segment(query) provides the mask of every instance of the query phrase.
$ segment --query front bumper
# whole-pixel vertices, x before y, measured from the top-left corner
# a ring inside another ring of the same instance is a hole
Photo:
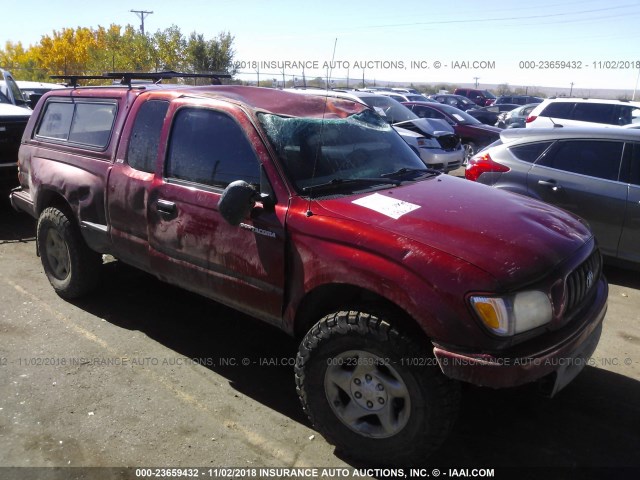
[[[420,147],[419,152],[421,160],[429,167],[447,172],[454,170],[460,167],[464,159],[464,149],[460,147],[452,151],[447,151],[439,149],[435,149]]]
[[[9,196],[10,202],[12,207],[17,211],[21,212],[25,212],[31,215],[32,217],[37,218],[35,211],[34,203],[28,191],[23,190],[22,187],[17,187],[12,190]]]
[[[434,353],[442,371],[447,377],[476,385],[497,388],[513,387],[543,379],[552,381],[551,390],[552,395],[568,384],[584,367],[595,350],[602,330],[602,324],[607,308],[608,286],[605,279],[601,276],[594,300],[577,327],[574,327],[561,338],[556,337],[559,332],[550,335],[550,344],[544,348],[539,347],[544,336],[536,337],[536,349],[532,349],[528,342],[520,344],[507,351],[496,354],[487,353],[475,354],[459,351],[452,347],[447,347],[434,343]]]

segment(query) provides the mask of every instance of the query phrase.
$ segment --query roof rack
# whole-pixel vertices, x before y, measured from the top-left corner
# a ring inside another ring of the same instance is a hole
[[[78,80],[101,79],[112,79],[111,77],[107,77],[103,75],[99,76],[100,75],[51,75],[50,78],[53,79],[68,80],[68,85],[74,88],[78,86]]]
[[[173,71],[165,71],[163,72],[108,72],[101,75],[53,75],[49,78],[68,80],[71,87],[76,88],[79,80],[92,80],[96,79],[111,80],[120,80],[120,84],[132,87],[132,80],[149,80],[158,82],[164,79],[183,78],[207,78],[212,80],[212,84],[220,84],[220,78],[231,78],[230,74],[214,72],[215,73],[181,73]]]

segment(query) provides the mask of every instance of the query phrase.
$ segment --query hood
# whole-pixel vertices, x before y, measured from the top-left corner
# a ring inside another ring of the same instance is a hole
[[[339,217],[348,218],[365,224],[376,230],[385,230],[462,259],[492,275],[506,289],[514,288],[538,279],[571,255],[593,237],[591,231],[574,215],[539,201],[447,175],[441,175],[423,181],[377,192],[320,201],[324,209]]]
[[[479,125],[475,124],[477,125],[465,125],[468,127],[472,127],[474,130],[497,134],[499,135],[502,130],[501,128],[484,124]]]
[[[454,133],[454,129],[444,120],[430,119],[422,118],[395,123],[393,127],[399,127],[404,129],[413,131],[429,138],[434,136],[447,135]]]
[[[412,137],[416,139],[426,136],[422,133],[419,133],[419,131],[409,130],[409,129],[398,127],[400,126],[392,125],[393,129],[399,134],[404,137]]]
[[[28,109],[9,104],[0,103],[0,121],[4,117],[28,117],[31,115],[32,111]]]
[[[428,118],[424,118],[419,121],[425,121],[430,124],[430,126],[437,132],[435,133],[441,132],[449,134],[454,132],[454,127],[446,121],[442,119]]]

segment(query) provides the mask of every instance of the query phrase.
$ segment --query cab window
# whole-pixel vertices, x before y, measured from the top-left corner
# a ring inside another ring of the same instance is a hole
[[[170,139],[165,174],[167,178],[224,188],[234,180],[243,180],[251,184],[260,185],[260,170],[257,156],[241,128],[232,117],[222,112],[200,108],[183,108],[176,113]]]
[[[161,132],[167,110],[168,110],[169,102],[162,100],[152,100],[144,103],[140,108],[137,114],[132,130],[127,152],[127,161],[130,166],[135,169],[146,172],[151,173],[155,172],[155,162],[157,157]]]

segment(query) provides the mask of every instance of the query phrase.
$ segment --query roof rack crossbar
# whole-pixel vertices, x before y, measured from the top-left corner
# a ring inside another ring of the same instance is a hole
[[[53,79],[69,80],[68,84],[74,88],[78,86],[78,80],[103,79],[112,79],[111,77],[107,77],[103,75],[51,75],[50,78]]]
[[[68,80],[71,87],[78,87],[78,80],[89,80],[98,79],[115,80],[120,79],[120,84],[131,86],[133,80],[151,80],[156,82],[164,79],[181,78],[207,78],[218,82],[222,78],[231,78],[230,74],[217,72],[209,73],[181,73],[173,71],[166,71],[162,72],[107,72],[102,75],[53,75],[49,78]]]

